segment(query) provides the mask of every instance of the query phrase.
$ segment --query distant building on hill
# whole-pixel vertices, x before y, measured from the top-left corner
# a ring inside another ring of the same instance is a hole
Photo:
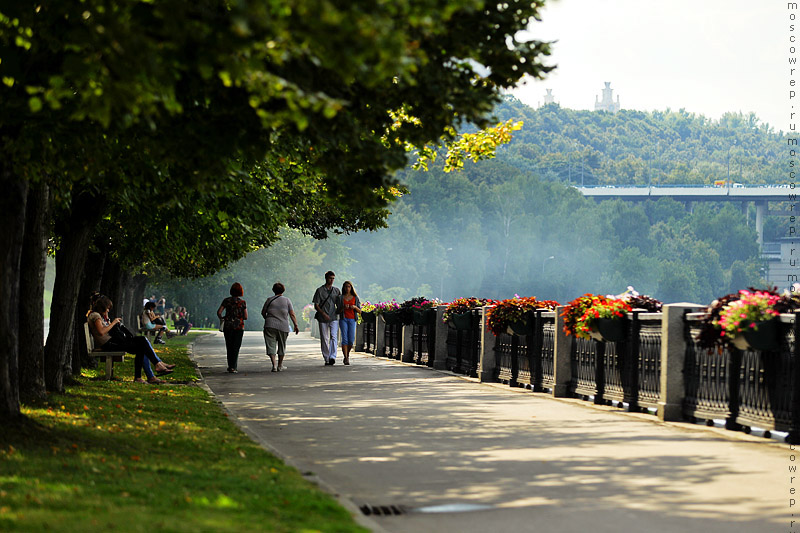
[[[543,105],[546,105],[555,103],[554,97],[552,93],[552,89],[546,89],[546,95],[544,95],[544,101]]]
[[[613,89],[610,88],[610,82],[604,82],[605,87],[602,91],[602,101],[596,95],[595,110],[598,111],[605,111],[615,113],[620,110],[619,95],[617,98],[616,103],[613,99]]]

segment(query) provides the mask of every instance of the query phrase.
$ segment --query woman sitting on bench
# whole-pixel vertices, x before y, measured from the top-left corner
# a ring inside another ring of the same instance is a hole
[[[161,338],[163,333],[166,332],[169,338],[172,334],[168,329],[164,318],[155,315],[154,310],[156,306],[155,302],[150,301],[145,304],[144,309],[141,315],[141,319],[142,327],[147,330],[154,330],[157,332],[154,342],[156,344],[166,344],[164,340]]]
[[[100,296],[95,302],[87,320],[92,334],[95,340],[95,345],[103,351],[124,351],[135,355],[134,364],[135,382],[143,383],[145,381],[141,378],[144,357],[147,357],[157,372],[165,372],[169,370],[166,364],[158,360],[156,355],[150,343],[145,337],[139,336],[128,338],[123,335],[116,335],[112,337],[111,330],[121,322],[119,318],[115,318],[112,322],[108,317],[108,313],[113,305],[110,299],[105,296]],[[153,377],[146,381],[152,384],[164,383],[160,379]]]

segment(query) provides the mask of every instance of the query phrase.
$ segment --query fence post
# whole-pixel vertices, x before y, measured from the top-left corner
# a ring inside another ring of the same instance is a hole
[[[401,362],[414,362],[415,358],[413,342],[413,325],[403,325],[402,328],[401,357]]]
[[[365,344],[363,339],[364,335],[364,326],[362,322],[357,322],[356,328],[355,345],[353,349],[358,352],[363,352]]]
[[[695,312],[703,308],[695,304],[678,303],[664,305],[662,311],[661,370],[660,385],[660,397],[657,412],[658,419],[665,421],[677,421],[682,420],[682,405],[685,393],[684,370],[686,347],[685,327],[684,316],[686,312]]]
[[[492,306],[483,306],[480,322],[481,349],[478,373],[480,382],[491,382],[495,381],[494,375],[495,373],[496,360],[494,350],[496,342],[496,338],[492,332],[488,329],[487,325],[488,311]]]
[[[439,370],[446,369],[447,353],[447,346],[448,326],[443,321],[443,315],[447,308],[447,305],[441,305],[437,307],[435,327],[435,331],[431,333],[435,334],[435,350],[433,368]]]
[[[565,320],[561,315],[565,306],[558,306],[555,310],[554,354],[554,376],[553,397],[569,397],[572,378],[572,364],[571,359],[572,345],[574,340],[563,332]]]
[[[382,315],[377,315],[375,325],[376,336],[375,343],[375,357],[385,356],[385,329],[386,325]]]

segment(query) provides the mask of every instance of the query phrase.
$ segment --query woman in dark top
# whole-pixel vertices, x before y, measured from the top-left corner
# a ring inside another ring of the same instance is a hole
[[[226,345],[228,369],[226,370],[230,373],[237,373],[237,367],[239,351],[241,346],[244,330],[244,322],[248,317],[246,302],[242,299],[243,293],[243,287],[238,283],[234,283],[231,287],[230,292],[231,296],[223,300],[217,312],[218,319],[224,320],[223,331]],[[222,314],[224,309],[225,315]]]
[[[169,369],[166,364],[158,359],[150,343],[145,337],[135,336],[130,338],[112,337],[110,331],[122,321],[118,318],[110,320],[107,314],[113,305],[110,299],[105,296],[99,296],[95,300],[91,311],[87,318],[90,327],[90,331],[94,338],[96,346],[105,351],[123,351],[134,354],[134,382],[144,382],[141,377],[144,357],[148,358],[159,373],[167,373]],[[154,384],[164,383],[153,375],[146,382]]]

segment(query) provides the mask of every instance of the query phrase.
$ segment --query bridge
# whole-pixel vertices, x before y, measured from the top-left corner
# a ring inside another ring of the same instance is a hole
[[[756,227],[759,244],[763,244],[763,229],[764,217],[768,214],[795,214],[795,211],[768,211],[768,202],[782,202],[795,201],[796,190],[792,188],[787,184],[776,185],[747,185],[735,184],[728,187],[688,185],[651,186],[634,186],[630,185],[618,186],[612,186],[574,187],[587,197],[602,199],[619,198],[632,201],[656,200],[663,197],[670,198],[684,202],[691,211],[691,202],[700,201],[725,202],[740,202],[745,213],[748,201],[756,204]]]
[[[749,202],[790,201],[789,194],[795,194],[795,190],[786,185],[737,185],[730,187],[702,186],[692,185],[646,186],[612,186],[576,187],[584,196],[598,198],[612,198],[617,197],[629,200],[639,201],[668,197],[681,201],[724,201]]]

